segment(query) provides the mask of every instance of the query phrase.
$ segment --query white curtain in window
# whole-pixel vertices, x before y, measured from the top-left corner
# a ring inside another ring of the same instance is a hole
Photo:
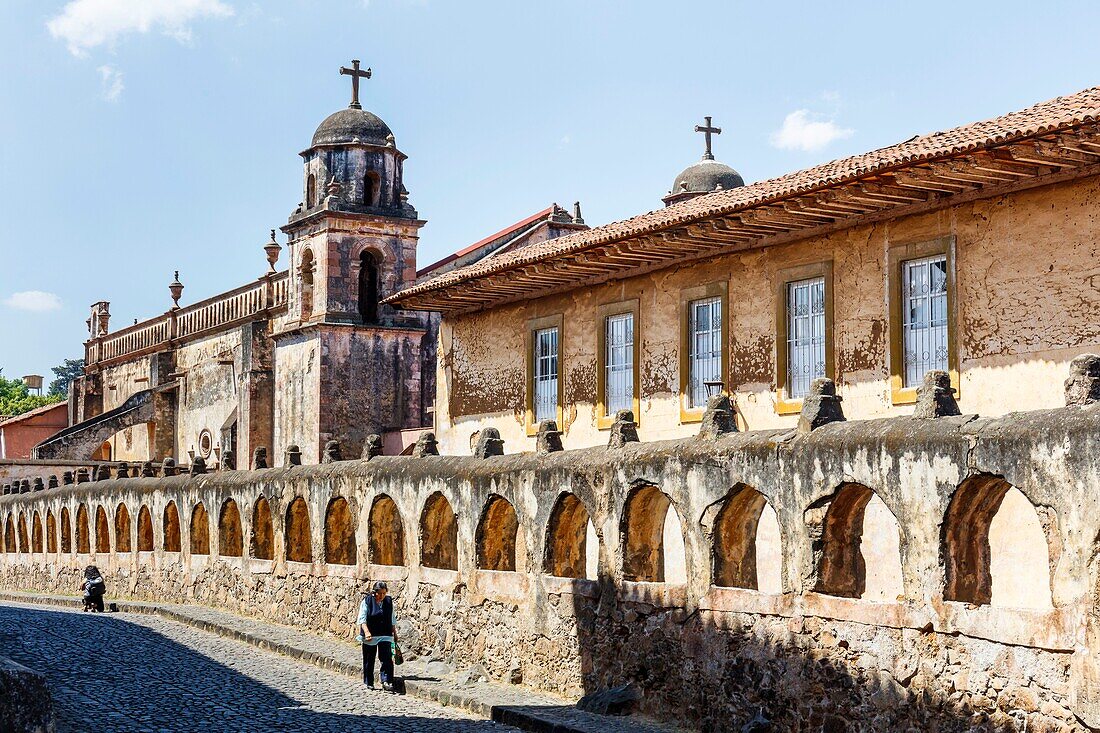
[[[821,277],[787,283],[787,364],[786,385],[787,397],[794,399],[802,398],[808,393],[810,385],[814,379],[825,376],[825,279]]]
[[[536,331],[534,335],[534,352],[533,356],[534,370],[534,409],[536,421],[553,420],[557,418],[558,389],[558,345],[559,341],[557,328],[549,328]]]
[[[904,262],[902,276],[903,353],[904,364],[903,375],[905,387],[916,387],[920,385],[926,372],[930,370],[946,370],[948,365],[947,300],[947,263],[944,254]]]
[[[688,395],[692,408],[705,405],[707,398],[706,381],[721,381],[721,345],[722,305],[721,298],[715,297],[691,302],[689,306],[689,376]]]
[[[632,409],[634,394],[634,318],[632,312],[610,316],[606,319],[605,340],[605,398],[607,414],[612,416],[619,410]]]

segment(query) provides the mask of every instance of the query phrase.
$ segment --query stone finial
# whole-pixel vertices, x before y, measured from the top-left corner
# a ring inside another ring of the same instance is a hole
[[[32,490],[36,492],[45,490],[45,485],[41,477],[35,477],[34,482],[33,480]]]
[[[20,494],[30,493],[31,489],[31,485],[29,479],[23,479],[20,484]]]
[[[383,455],[383,440],[380,434],[369,434],[365,439],[361,456],[362,460],[370,460],[375,457]]]
[[[167,477],[171,477],[177,475],[177,467],[174,458],[170,457],[165,457],[162,461],[162,476]]]
[[[798,432],[803,433],[808,433],[826,424],[845,420],[841,406],[842,397],[837,395],[835,382],[828,378],[817,378],[811,383],[809,392],[803,399],[803,404],[798,424]]]
[[[621,448],[631,442],[639,442],[637,430],[637,424],[634,419],[634,413],[630,410],[620,410],[616,412],[609,439],[608,447],[612,449]]]
[[[221,453],[218,469],[221,470],[236,470],[236,460],[234,451],[230,449],[224,449]]]
[[[917,399],[914,411],[913,417],[923,419],[960,415],[961,412],[954,397],[955,389],[951,387],[950,375],[947,371],[939,370],[931,370],[925,373],[922,386],[917,390]]]
[[[339,441],[334,439],[326,442],[324,446],[321,463],[325,464],[342,461],[342,453]]]
[[[71,485],[75,483],[75,475],[73,471],[64,471],[62,475],[62,485]]]
[[[1083,406],[1100,401],[1100,355],[1092,354],[1082,354],[1073,359],[1070,364],[1070,376],[1064,381],[1065,401],[1067,406],[1076,405]]]
[[[284,455],[284,466],[290,466],[301,465],[302,461],[302,453],[298,445],[294,444],[291,444],[286,447]]]
[[[2,491],[0,491],[0,494],[5,495],[9,495],[11,492],[11,485],[9,484],[4,484],[2,488]]]
[[[116,478],[129,478],[130,476],[129,464],[126,462],[122,462],[117,466]]]
[[[412,452],[412,456],[416,457],[420,457],[432,455],[439,455],[438,448],[438,442],[433,432],[429,431],[424,431],[418,438]]]
[[[59,481],[57,475],[51,475],[48,477],[47,488],[51,489],[59,487]]]
[[[146,461],[142,463],[140,470],[140,475],[143,477],[152,477],[156,476],[154,467],[152,461]]]
[[[95,468],[95,481],[109,480],[111,478],[110,471],[110,467],[106,465],[100,465]]]
[[[504,443],[500,436],[499,430],[493,427],[486,427],[480,431],[476,445],[474,455],[479,458],[487,458],[493,456],[504,455],[503,447]]]
[[[77,484],[85,483],[90,481],[90,473],[88,469],[83,467],[78,469],[75,476],[75,480]]]
[[[733,405],[728,395],[718,394],[708,398],[700,429],[699,435],[704,438],[716,438],[723,434],[737,431]]]
[[[252,459],[252,463],[251,467],[253,470],[269,468],[268,461],[268,453],[267,448],[263,446],[259,446],[254,449]]]
[[[207,468],[205,459],[201,456],[196,455],[193,459],[188,473],[193,476],[196,475],[202,475],[207,473]]]
[[[541,454],[553,452],[559,452],[564,450],[561,438],[562,432],[558,430],[556,421],[552,420],[544,420],[539,423],[536,438],[536,453]]]

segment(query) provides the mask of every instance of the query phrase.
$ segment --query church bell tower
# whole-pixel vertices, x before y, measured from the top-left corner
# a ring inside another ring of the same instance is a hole
[[[289,240],[289,305],[285,320],[277,332],[276,377],[280,392],[290,395],[276,411],[275,442],[277,452],[296,442],[306,458],[318,459],[327,439],[339,440],[345,456],[357,456],[366,435],[422,426],[431,400],[420,377],[420,349],[430,323],[427,314],[398,311],[380,301],[415,281],[418,231],[424,223],[410,204],[403,180],[405,155],[398,149],[393,132],[378,116],[362,108],[359,99],[359,82],[372,76],[354,60],[351,68],[342,67],[339,72],[352,78],[352,98],[349,106],[327,117],[317,128],[309,147],[303,153],[303,199],[282,228]],[[317,436],[294,434],[303,425],[319,425]]]

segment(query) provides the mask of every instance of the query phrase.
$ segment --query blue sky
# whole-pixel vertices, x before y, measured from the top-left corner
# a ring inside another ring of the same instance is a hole
[[[753,181],[1011,110],[1100,83],[1100,3],[1052,3],[960,2],[735,3],[731,2],[453,2],[442,0],[291,0],[259,3],[242,0],[4,0],[0,5],[0,268],[0,366],[5,376],[42,373],[65,358],[81,356],[89,304],[109,299],[115,328],[165,311],[172,272],[180,269],[186,304],[242,283],[265,271],[263,243],[302,199],[299,153],[325,115],[346,106],[351,90],[336,69],[358,57],[375,72],[362,91],[363,105],[387,121],[406,155],[406,186],[424,219],[419,262],[427,263],[550,204],[582,201],[587,223],[601,224],[656,208],[678,171],[699,158],[703,141],[691,129],[707,114],[725,131],[715,142],[716,157]]]

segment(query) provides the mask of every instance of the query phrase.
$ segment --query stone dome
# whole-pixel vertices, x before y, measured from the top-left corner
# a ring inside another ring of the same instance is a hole
[[[368,111],[360,109],[346,108],[327,117],[318,127],[312,139],[311,146],[349,144],[358,139],[358,143],[383,146],[389,144],[387,138],[392,136],[391,130],[379,117]]]
[[[741,175],[731,167],[711,159],[704,159],[686,168],[676,178],[670,193],[670,197],[676,197],[682,194],[696,194],[713,192],[718,189],[730,189],[745,186],[744,180]]]

